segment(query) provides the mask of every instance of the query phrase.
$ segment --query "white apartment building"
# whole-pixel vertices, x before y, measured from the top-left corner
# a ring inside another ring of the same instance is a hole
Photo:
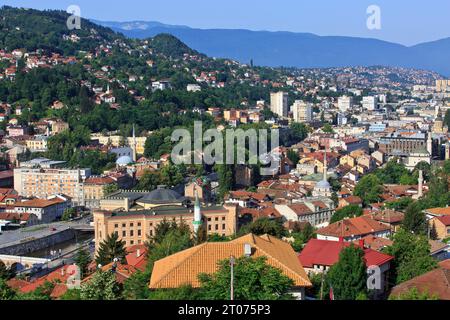
[[[54,195],[66,195],[72,198],[73,203],[76,205],[84,205],[84,180],[91,175],[91,169],[53,169],[31,168],[16,168],[14,171],[14,188],[21,196],[28,197],[36,197],[44,199]]]
[[[342,112],[346,112],[351,109],[352,109],[353,103],[353,98],[350,96],[343,96],[338,98],[338,109]]]
[[[373,96],[369,96],[367,97],[363,97],[362,104],[363,108],[369,111],[373,111],[377,109],[377,99]]]
[[[281,117],[287,117],[289,109],[288,104],[288,93],[284,92],[278,92],[276,93],[271,93],[271,103],[270,107],[271,111]]]
[[[293,113],[293,117],[295,122],[301,123],[310,122],[313,120],[313,108],[311,103],[305,103],[304,101],[300,100],[296,100],[292,106],[291,109]]]

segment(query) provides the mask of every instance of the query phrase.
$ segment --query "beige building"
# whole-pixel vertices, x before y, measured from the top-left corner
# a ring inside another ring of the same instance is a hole
[[[194,230],[194,209],[183,206],[176,206],[163,205],[149,210],[131,211],[103,211],[105,210],[94,211],[95,242],[97,250],[100,243],[109,235],[116,233],[121,240],[125,241],[126,246],[131,246],[145,243],[149,236],[153,236],[157,225],[163,221],[175,221],[180,224],[182,220]],[[227,205],[223,207],[206,207],[201,209],[202,219],[203,225],[208,235],[217,234],[225,236],[230,236],[235,234],[237,230],[238,211],[236,205]]]
[[[69,125],[67,122],[61,121],[54,121],[51,126],[52,130],[52,134],[56,135],[66,130],[69,130]]]
[[[274,113],[281,117],[287,117],[288,115],[288,93],[284,92],[278,92],[276,93],[271,93],[270,95],[271,99],[270,110]]]
[[[450,80],[436,80],[436,91],[440,93],[445,93],[450,91]]]
[[[83,184],[84,180],[91,175],[91,169],[46,169],[24,168],[16,168],[14,171],[14,188],[20,196],[29,197],[47,198],[50,196],[61,194],[71,197],[74,204],[77,205],[84,205],[85,203]]]
[[[84,189],[83,187],[85,201],[85,205],[90,208],[100,208],[100,201],[106,196],[105,191],[105,187],[112,185],[117,185],[116,181],[110,177],[88,177],[84,182]]]
[[[48,141],[49,137],[47,136],[34,136],[32,139],[26,140],[26,145],[28,149],[32,152],[44,152],[48,150]]]
[[[292,106],[293,117],[294,121],[300,123],[311,122],[313,119],[313,111],[312,104],[310,103],[305,103],[304,101],[300,100],[296,100]]]
[[[95,140],[99,141],[100,144],[105,145],[109,145],[113,147],[117,147],[126,146],[124,145],[132,146],[134,142],[134,138],[133,137],[129,137],[125,138],[119,135],[109,136],[104,136],[100,134],[92,134],[91,136],[91,140]],[[135,138],[136,142],[136,150],[137,154],[144,154],[145,150],[145,143],[147,139],[147,137],[137,137]]]

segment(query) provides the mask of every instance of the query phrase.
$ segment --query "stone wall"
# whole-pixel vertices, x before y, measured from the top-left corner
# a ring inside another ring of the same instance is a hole
[[[72,229],[65,230],[48,236],[37,239],[32,240],[18,244],[10,245],[12,246],[0,248],[0,254],[6,255],[10,255],[19,256],[26,255],[36,251],[51,247],[60,243],[68,241],[76,237],[75,236],[77,231]]]

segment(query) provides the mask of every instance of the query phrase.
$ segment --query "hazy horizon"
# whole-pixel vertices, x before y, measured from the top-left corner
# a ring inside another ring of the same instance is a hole
[[[380,0],[346,0],[337,2],[330,0],[319,0],[313,3],[301,0],[270,0],[250,1],[228,0],[226,6],[203,0],[194,0],[187,2],[181,0],[147,1],[128,0],[125,6],[105,1],[69,0],[42,0],[37,3],[31,3],[25,0],[3,0],[2,5],[40,9],[53,9],[66,10],[69,5],[79,5],[82,17],[95,20],[117,22],[142,21],[152,21],[170,25],[184,25],[192,28],[211,29],[245,29],[255,31],[283,31],[299,33],[311,33],[322,36],[343,36],[373,38],[409,46],[425,42],[430,42],[449,37],[450,23],[445,15],[450,11],[450,0],[430,0],[425,4],[419,0],[400,0],[396,1]],[[366,25],[368,15],[366,11],[369,5],[378,5],[381,10],[381,30],[369,30]]]

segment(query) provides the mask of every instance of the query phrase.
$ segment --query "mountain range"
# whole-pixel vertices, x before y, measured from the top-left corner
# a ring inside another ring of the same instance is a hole
[[[165,33],[175,36],[192,48],[209,56],[235,59],[243,63],[250,63],[252,60],[255,65],[276,67],[282,66],[304,68],[328,67],[367,66],[379,65],[431,70],[450,77],[450,38],[424,43],[409,47],[399,44],[375,39],[340,36],[320,36],[309,33],[254,31],[239,29],[201,29],[185,26],[169,25],[158,22],[135,21],[125,22],[106,22],[93,20],[93,22],[108,27],[129,37],[142,39],[152,37],[158,34]]]

